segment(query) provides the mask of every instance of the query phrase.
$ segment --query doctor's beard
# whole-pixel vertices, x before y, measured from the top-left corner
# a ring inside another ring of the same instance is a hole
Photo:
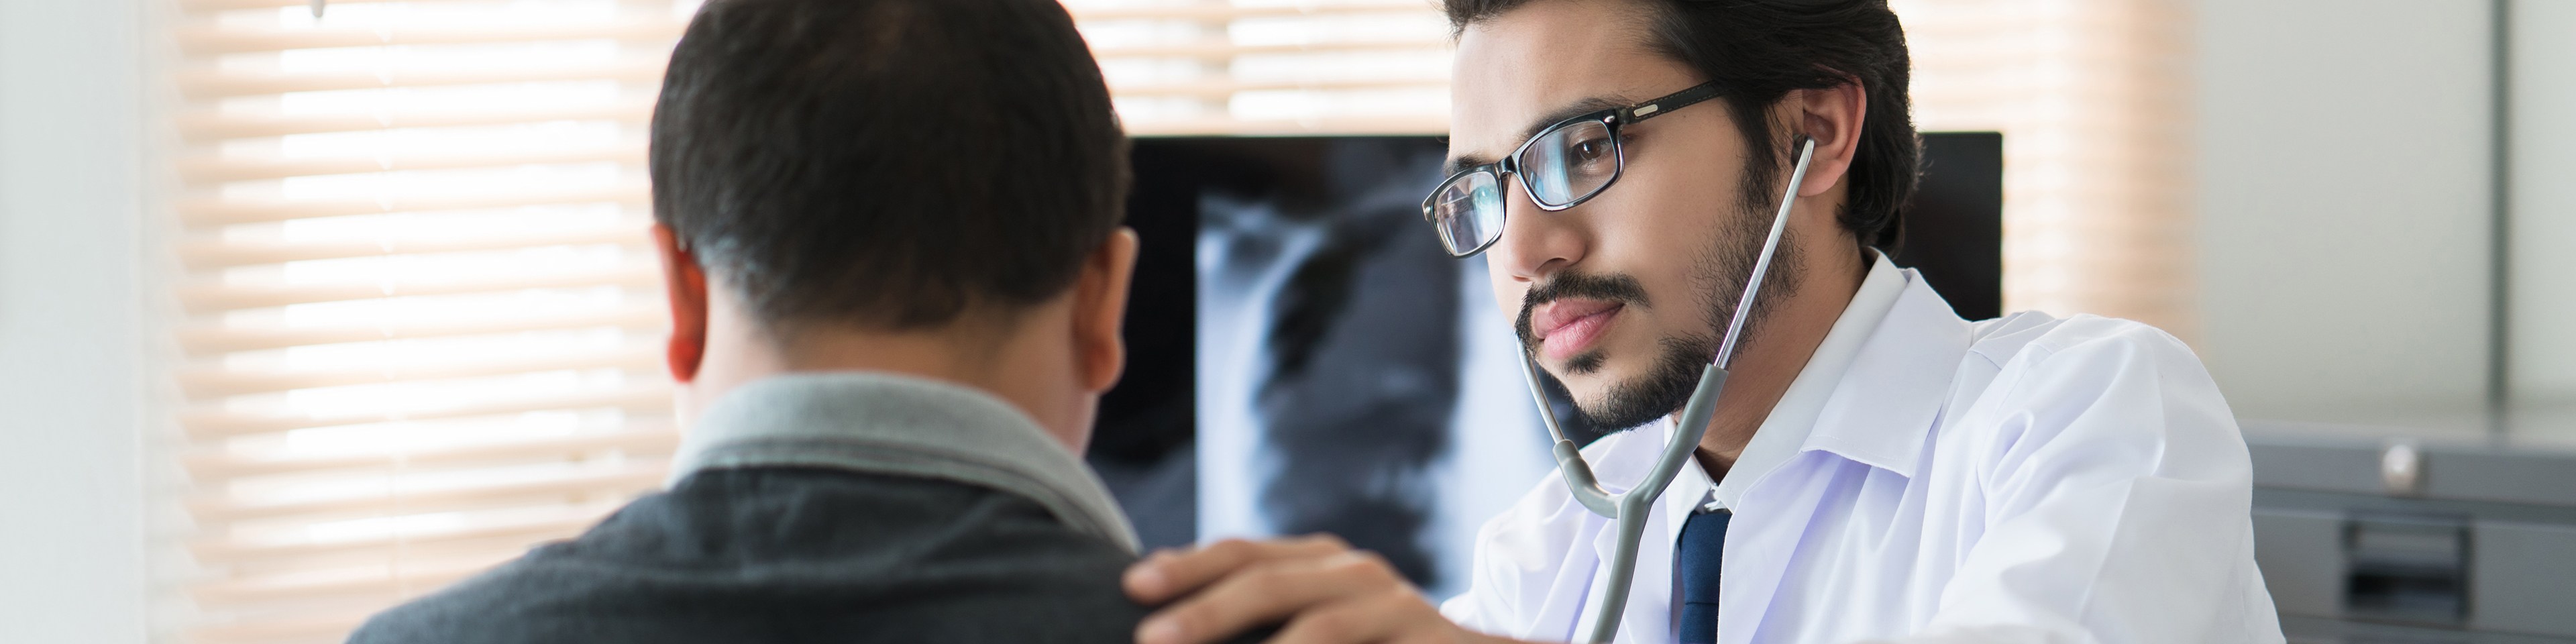
[[[1692,258],[1688,274],[1691,293],[1705,316],[1700,329],[1667,335],[1656,342],[1661,351],[1652,370],[1640,377],[1614,383],[1598,401],[1576,400],[1576,410],[1593,426],[1609,431],[1623,431],[1681,411],[1695,390],[1704,368],[1715,359],[1726,325],[1732,318],[1769,230],[1775,206],[1750,196],[1739,203],[1725,224],[1715,227],[1705,250]],[[1627,274],[1593,275],[1561,272],[1526,292],[1516,327],[1526,352],[1538,349],[1529,325],[1536,306],[1570,296],[1651,307],[1639,282]],[[1765,323],[1781,302],[1796,295],[1803,280],[1802,259],[1793,231],[1785,230],[1736,349],[1739,353],[1759,343]],[[1567,374],[1596,373],[1606,360],[1603,349],[1594,349],[1569,358],[1563,368]],[[1761,182],[1748,177],[1743,187],[1748,195],[1768,194],[1770,187],[1753,185]]]

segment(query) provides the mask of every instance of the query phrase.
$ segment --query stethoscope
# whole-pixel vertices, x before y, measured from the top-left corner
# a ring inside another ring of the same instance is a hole
[[[1657,463],[1641,483],[1622,494],[1611,494],[1601,487],[1575,443],[1566,438],[1541,385],[1535,359],[1526,347],[1522,352],[1524,376],[1554,444],[1553,454],[1572,496],[1593,513],[1617,521],[1619,532],[1609,577],[1590,637],[1583,641],[1595,644],[1610,642],[1621,620],[1635,570],[1635,559],[1651,506],[1696,449],[1729,374],[1727,369],[1782,235],[1798,190],[1816,147],[1813,139],[1800,134],[1792,145],[1801,148],[1777,212],[1712,363],[1706,367]]]

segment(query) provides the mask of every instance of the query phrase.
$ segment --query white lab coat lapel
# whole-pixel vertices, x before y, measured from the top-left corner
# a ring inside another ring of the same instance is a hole
[[[1572,642],[1591,628],[1591,606],[1598,601],[1596,594],[1606,574],[1607,555],[1592,555],[1599,548],[1567,548],[1559,565],[1564,574],[1555,575],[1545,593],[1525,600],[1541,607],[1537,613],[1542,624],[1560,624],[1559,640]],[[1578,504],[1568,504],[1566,508],[1585,515],[1580,520],[1584,534],[1596,535],[1616,532],[1607,519],[1591,513]],[[1538,633],[1553,630],[1543,625],[1533,630]]]
[[[1911,478],[1949,396],[1956,371],[1971,342],[1974,327],[1962,319],[1910,269],[1906,290],[1862,347],[1829,400],[1798,456],[1755,482],[1738,503],[1722,556],[1718,644],[1749,644],[1757,634],[1793,558],[1803,555],[1800,548],[1821,507],[1834,495],[1847,494],[1856,462]]]

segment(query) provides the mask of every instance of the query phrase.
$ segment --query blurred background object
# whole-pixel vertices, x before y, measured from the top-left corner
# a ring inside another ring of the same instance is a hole
[[[318,20],[305,0],[0,0],[0,365],[0,608],[0,641],[328,642],[362,615],[581,526],[654,483],[673,436],[658,358],[659,293],[639,236],[647,214],[639,153],[660,65],[696,0],[335,0]],[[2576,612],[2576,595],[2536,581],[2576,574],[2576,482],[2576,279],[2551,252],[2575,244],[2576,60],[2576,5],[2544,0],[1891,0],[1909,29],[1921,130],[1996,133],[2000,232],[1927,227],[1994,244],[1998,308],[2134,317],[2174,332],[2201,352],[2254,442],[2262,560],[2297,641],[2542,641]],[[1136,211],[1148,241],[1139,290],[1190,295],[1138,310],[1127,333],[1140,352],[1179,351],[1189,359],[1138,366],[1108,402],[1093,461],[1122,492],[1152,542],[1326,528],[1369,534],[1435,590],[1455,590],[1460,529],[1539,481],[1536,428],[1504,440],[1529,414],[1509,365],[1488,359],[1511,342],[1480,286],[1481,262],[1426,262],[1390,254],[1429,240],[1384,205],[1446,128],[1447,25],[1424,0],[1069,0],[1139,142],[1139,179],[1192,188],[1140,186]],[[1394,351],[1341,333],[1337,316],[1410,325]],[[1343,476],[1317,464],[1370,463],[1307,499],[1276,496],[1268,480]],[[2391,486],[2381,470],[2396,443],[2418,454],[2412,486]],[[1360,526],[1314,508],[1374,508],[1399,521]],[[1377,457],[1329,453],[1365,439]]]

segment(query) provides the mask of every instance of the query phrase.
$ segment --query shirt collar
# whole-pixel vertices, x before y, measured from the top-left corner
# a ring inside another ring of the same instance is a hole
[[[1862,342],[1847,371],[1825,399],[1801,448],[1828,452],[1909,478],[1913,476],[1927,437],[1939,418],[1973,339],[1974,325],[1958,317],[1950,305],[1913,270],[1907,269],[1905,286],[1886,310],[1883,322]]]
[[[1872,266],[1855,294],[1781,399],[1777,402],[1724,479],[1717,483],[1713,496],[1723,506],[1733,508],[1749,485],[1793,457],[1810,436],[1838,385],[1844,381],[1866,341],[1874,335],[1911,280],[1910,271],[1899,268],[1872,249]]]
[[[680,443],[668,481],[672,486],[698,471],[741,467],[813,467],[950,480],[999,490],[1034,500],[1070,527],[1100,536],[1134,553],[1139,541],[1121,510],[1094,472],[1017,408],[985,392],[938,381],[878,372],[818,372],[772,376],[740,386],[708,407]]]
[[[1747,488],[1801,451],[1826,406],[1863,348],[1916,277],[1911,271],[1898,268],[1874,248],[1870,252],[1871,266],[1857,291],[1795,379],[1765,419],[1723,479],[1714,481],[1695,462],[1681,474],[1690,490],[1681,494],[1668,494],[1667,498],[1693,507],[1666,508],[1675,514],[1702,509],[1734,508]]]

